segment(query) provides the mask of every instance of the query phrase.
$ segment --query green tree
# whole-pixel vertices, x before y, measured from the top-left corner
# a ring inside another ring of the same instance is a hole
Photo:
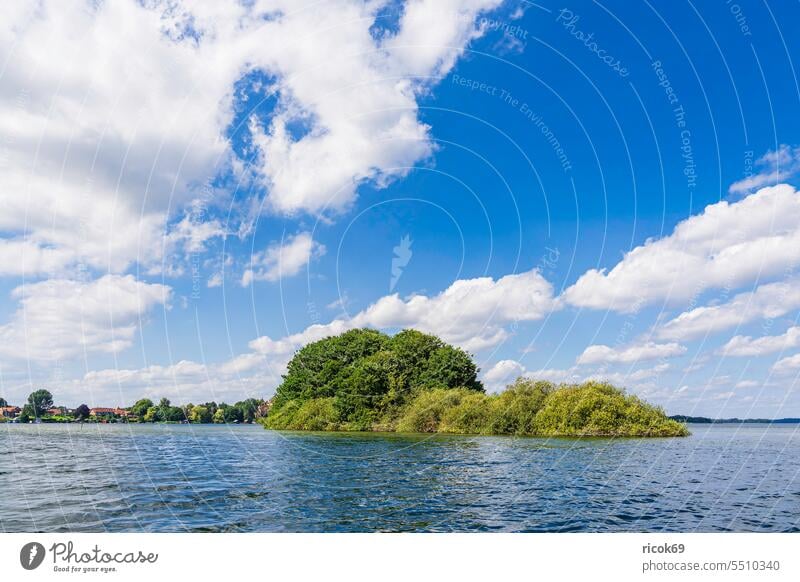
[[[196,405],[191,409],[189,420],[194,423],[210,423],[213,419],[213,415],[208,407],[201,405]]]
[[[224,423],[225,421],[224,415],[224,411],[222,408],[218,408],[214,414],[213,417],[213,423]]]
[[[170,400],[167,398],[161,398],[157,406],[155,406],[155,412],[151,415],[152,419],[151,422],[178,422],[187,418],[183,408],[176,406],[172,406]]]
[[[135,402],[131,408],[131,413],[139,418],[143,418],[146,413],[147,413],[148,409],[154,406],[153,402],[150,399],[144,398]]]
[[[83,421],[89,418],[90,414],[90,408],[85,404],[81,404],[75,409],[74,414],[75,419],[79,421]]]
[[[142,418],[143,422],[155,422],[159,420],[159,410],[154,405],[147,409],[147,410]]]
[[[35,418],[35,414],[33,408],[30,404],[25,404],[22,409],[18,417],[19,422],[26,423]]]
[[[241,411],[241,421],[251,423],[257,418],[259,410],[264,401],[253,398],[250,398],[243,401],[238,402],[234,405]]]
[[[436,349],[429,357],[420,376],[421,384],[449,388],[462,387],[483,392],[483,385],[477,380],[478,369],[469,355],[463,350],[448,345],[444,345]]]
[[[333,396],[342,389],[342,383],[352,371],[353,364],[381,350],[389,340],[388,336],[375,330],[365,329],[354,329],[337,336],[325,338],[309,344],[298,351],[289,363],[281,387],[276,394],[275,401],[278,405],[293,399],[306,400],[314,397]]]
[[[298,404],[317,398],[333,398],[332,405],[336,415],[336,423],[342,422],[353,428],[370,428],[377,423],[382,426],[399,414],[402,408],[418,391],[439,388],[463,388],[483,393],[483,388],[477,377],[478,370],[468,353],[447,344],[437,337],[414,330],[404,330],[391,337],[372,329],[355,329],[337,336],[325,338],[307,345],[297,352],[287,366],[287,371],[272,403],[270,414],[277,413],[285,405],[295,400]],[[315,408],[328,412],[329,406]],[[331,424],[330,417],[324,423]]]
[[[168,406],[164,409],[159,408],[159,416],[162,421],[175,422],[179,422],[187,419],[183,408],[178,406]]]
[[[30,405],[32,413],[35,418],[41,418],[48,409],[53,407],[53,398],[51,393],[45,389],[40,389],[31,393],[28,398],[28,404]]]

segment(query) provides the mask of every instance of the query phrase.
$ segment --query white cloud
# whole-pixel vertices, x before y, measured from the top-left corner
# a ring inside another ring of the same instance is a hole
[[[800,307],[800,279],[794,278],[783,282],[760,285],[755,291],[740,293],[728,302],[719,305],[699,307],[683,313],[666,323],[655,333],[661,339],[681,341],[714,333],[759,319],[773,319],[784,315]]]
[[[780,375],[789,374],[800,372],[800,353],[787,357],[781,359],[774,364],[772,368],[773,372]]]
[[[314,241],[310,233],[303,232],[273,244],[263,251],[256,253],[252,256],[249,269],[245,271],[241,284],[246,287],[252,280],[275,281],[296,275],[314,258],[322,256],[326,251],[325,246]]]
[[[0,7],[0,52],[6,56],[0,88],[0,132],[5,138],[0,185],[3,207],[0,217],[0,258],[24,251],[24,258],[4,264],[0,275],[61,276],[76,267],[120,274],[137,262],[152,271],[181,251],[198,252],[211,237],[222,235],[214,220],[170,225],[185,204],[200,193],[213,205],[224,195],[209,186],[222,169],[247,180],[225,134],[234,116],[234,83],[256,70],[265,74],[278,101],[270,119],[249,118],[254,138],[248,159],[257,153],[256,171],[268,188],[268,205],[281,212],[337,210],[347,206],[364,180],[383,186],[434,151],[428,127],[419,121],[416,97],[444,75],[469,41],[480,33],[475,24],[478,14],[499,4],[501,0],[410,1],[395,35],[373,38],[369,30],[385,1],[262,0],[253,2],[151,1],[87,2],[83,0],[44,0],[40,2],[5,2]],[[297,121],[306,128],[303,136],[292,133]],[[180,269],[166,264],[168,274],[180,274]]]
[[[98,405],[129,405],[139,398],[147,397],[155,400],[166,397],[177,403],[216,401],[226,401],[230,403],[252,397],[257,398],[268,397],[280,381],[280,375],[284,370],[258,354],[245,354],[222,364],[205,364],[184,360],[168,366],[155,365],[140,369],[109,369],[89,372],[82,379],[60,387],[58,396],[74,402],[92,401]],[[246,366],[244,360],[250,360]]]
[[[265,128],[253,117],[250,128],[259,154],[259,174],[269,190],[268,203],[281,213],[338,211],[352,203],[358,185],[368,181],[380,187],[406,174],[415,163],[434,152],[428,126],[418,120],[417,96],[446,74],[469,41],[481,33],[475,22],[479,13],[497,7],[502,0],[410,0],[405,6],[396,34],[385,34],[376,40],[369,29],[384,2],[343,2],[316,3],[304,10],[295,9],[296,2],[275,2],[283,7],[282,17],[264,25],[263,50],[259,52],[261,66],[280,77],[275,88],[280,100],[278,110]],[[304,135],[292,135],[291,125],[307,125]]]
[[[403,300],[396,294],[385,296],[351,319],[358,326],[370,326],[381,328],[412,327],[437,334],[447,341],[455,343],[469,350],[475,351],[496,345],[509,337],[504,325],[512,322],[533,321],[538,320],[559,307],[553,296],[553,286],[541,276],[536,269],[524,273],[507,275],[496,280],[486,277],[456,281],[441,293],[434,296],[416,295]]]
[[[767,336],[755,339],[749,336],[744,336],[738,335],[734,337],[724,346],[719,351],[719,355],[730,356],[743,356],[755,357],[800,346],[800,327],[791,327],[783,334],[776,336]]]
[[[0,229],[9,236],[0,240],[0,248],[25,242],[28,247],[19,269],[29,275],[58,275],[77,264],[102,271],[122,272],[134,261],[157,265],[161,258],[162,239],[166,233],[167,207],[178,207],[188,199],[191,184],[206,181],[228,151],[221,133],[231,118],[229,88],[239,74],[238,67],[222,65],[209,45],[170,41],[165,32],[170,17],[157,6],[151,11],[136,2],[89,3],[77,0],[3,3],[0,16],[0,50],[7,56],[0,93],[0,131],[6,138],[0,190],[3,201]]]
[[[774,151],[769,151],[755,163],[761,168],[759,172],[734,183],[729,188],[729,193],[741,193],[748,192],[784,181],[800,173],[800,147],[791,147],[784,144]]]
[[[528,370],[519,362],[512,360],[503,360],[494,365],[482,378],[489,389],[495,391],[501,390],[504,386],[520,376],[536,380],[543,380],[555,383],[580,383],[592,380],[610,382],[621,387],[630,387],[631,383],[635,383],[656,378],[669,370],[670,366],[666,363],[661,363],[653,367],[636,369],[625,372],[610,372],[605,369],[598,369],[590,371],[581,370],[576,366],[564,369],[549,369]]]
[[[686,352],[686,348],[676,343],[659,344],[652,342],[647,342],[643,344],[630,346],[625,348],[614,348],[604,345],[594,345],[587,347],[577,360],[577,364],[582,365],[597,364],[634,363],[640,361],[680,356]]]
[[[690,217],[677,225],[671,235],[657,240],[649,240],[643,245],[633,249],[610,271],[591,269],[563,294],[566,301],[577,306],[631,312],[651,302],[686,300],[710,288],[734,288],[750,282],[779,275],[800,264],[800,194],[786,184],[760,190],[736,203],[724,201],[707,206],[702,214]]]
[[[463,47],[471,40],[480,36],[485,31],[475,25],[478,14],[499,6],[503,0],[410,0],[405,6],[398,33],[386,39],[382,46],[393,54],[395,69],[411,76],[420,77],[431,75],[442,77],[450,70],[463,51]]]
[[[744,380],[738,382],[735,386],[735,388],[740,389],[744,389],[757,387],[761,385],[761,383],[756,381],[750,380]]]
[[[40,245],[33,241],[21,238],[13,239],[0,239],[0,276],[20,276],[25,274],[56,273],[63,272],[75,259],[75,255],[69,250],[62,248],[50,248]]]
[[[525,367],[517,361],[511,360],[502,360],[493,365],[490,369],[483,374],[482,380],[488,392],[498,392],[517,378],[523,375],[525,371]]]
[[[435,296],[416,295],[403,299],[397,294],[385,296],[349,319],[337,319],[327,324],[315,324],[303,331],[276,341],[266,337],[255,339],[251,344],[252,349],[266,353],[279,349],[285,352],[313,341],[359,327],[371,327],[381,329],[413,328],[435,334],[470,351],[476,351],[497,345],[510,335],[504,326],[512,322],[533,321],[540,319],[559,306],[553,295],[552,286],[535,269],[524,273],[508,275],[495,280],[487,277],[456,281],[442,292]]]
[[[20,303],[10,322],[0,327],[0,353],[9,358],[46,361],[77,356],[87,352],[117,352],[131,345],[140,322],[154,306],[167,305],[171,294],[170,288],[164,285],[143,283],[132,276],[107,275],[89,283],[56,279],[20,286],[11,293]]]

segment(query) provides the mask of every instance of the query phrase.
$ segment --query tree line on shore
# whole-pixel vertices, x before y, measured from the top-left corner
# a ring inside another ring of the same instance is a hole
[[[157,404],[147,398],[138,399],[132,406],[125,408],[90,408],[86,403],[72,409],[62,406],[55,407],[52,393],[45,389],[39,389],[30,394],[27,401],[15,416],[8,416],[3,419],[26,423],[35,421],[48,422],[90,422],[94,421],[113,422],[132,422],[153,423],[158,422],[207,424],[214,423],[251,423],[266,415],[270,402],[261,399],[251,398],[231,404],[213,401],[195,405],[191,403],[181,406],[175,406],[166,398],[162,398]],[[7,401],[0,397],[0,408],[10,408]]]

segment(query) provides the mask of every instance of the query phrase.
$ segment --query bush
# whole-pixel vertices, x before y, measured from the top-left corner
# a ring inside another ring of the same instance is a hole
[[[395,416],[391,411],[381,416],[373,411],[362,417],[341,418],[335,397],[319,398],[301,402],[292,399],[278,409],[272,411],[263,423],[266,428],[296,430],[345,430],[352,431],[375,430],[393,430],[398,432],[540,436],[684,436],[689,433],[684,425],[668,418],[663,411],[609,384],[597,382],[556,387],[548,382],[519,379],[501,394],[488,396],[467,388],[442,388],[419,390]]]
[[[340,425],[338,412],[335,407],[334,397],[312,399],[301,403],[297,400],[293,400],[286,403],[278,410],[272,411],[262,423],[266,428],[280,430],[296,430],[323,431],[338,430]]]
[[[548,394],[555,390],[554,385],[548,382],[519,378],[503,392],[493,397],[491,404],[491,417],[489,423],[488,430],[491,434],[512,435],[529,435],[534,434],[534,423],[537,412],[541,409]]]
[[[492,413],[490,403],[492,398],[480,393],[470,391],[463,395],[458,403],[444,410],[442,414],[438,432],[462,434],[475,434],[488,433]]]
[[[289,430],[295,414],[302,404],[296,400],[291,400],[286,402],[279,408],[273,408],[263,423],[266,428],[278,430]]]
[[[466,389],[436,389],[420,392],[405,408],[397,422],[397,432],[409,432],[430,433],[438,431],[443,416],[447,410],[458,405],[470,391]]]
[[[291,424],[291,428],[295,430],[324,431],[337,430],[339,425],[339,416],[334,405],[334,398],[331,397],[327,398],[320,398],[307,401],[300,406],[294,414]]]
[[[600,382],[588,382],[583,385],[564,386],[548,394],[541,409],[536,415],[533,433],[544,436],[684,436],[689,433],[683,425],[666,417],[662,410],[643,402],[635,396],[627,395],[621,390],[609,384]]]

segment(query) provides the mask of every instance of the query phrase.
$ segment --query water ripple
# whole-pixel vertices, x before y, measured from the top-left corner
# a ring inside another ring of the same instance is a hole
[[[157,531],[217,532],[222,531],[533,531],[800,531],[797,503],[800,495],[800,435],[793,426],[695,426],[693,436],[685,439],[542,439],[446,436],[274,433],[250,426],[0,425],[0,489],[5,495],[0,508],[0,531],[52,532]]]

